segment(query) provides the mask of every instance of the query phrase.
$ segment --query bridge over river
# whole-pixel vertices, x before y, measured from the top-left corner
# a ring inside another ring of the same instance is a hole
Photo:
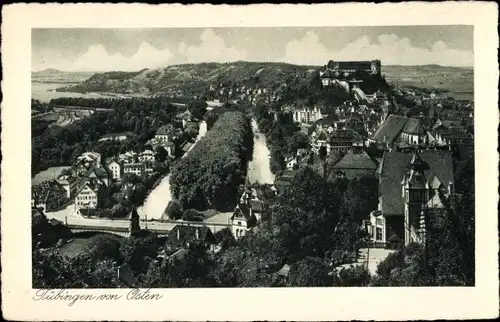
[[[75,220],[75,218],[67,218],[65,223],[70,229],[74,233],[88,232],[105,233],[112,234],[124,237],[129,237],[129,232],[130,220],[94,219],[83,218],[80,220]],[[167,222],[147,221],[140,221],[140,226],[142,230],[148,231],[161,237],[168,235],[168,232],[178,225],[196,227],[208,227],[214,233],[230,226],[229,223],[212,223],[188,221],[171,221]]]
[[[170,193],[169,176],[166,176],[158,187],[154,189],[148,197],[143,207],[139,207],[138,212],[140,219],[140,228],[161,235],[165,235],[177,225],[187,225],[197,227],[208,226],[214,234],[215,233],[225,228],[230,227],[229,221],[230,213],[220,213],[207,219],[203,222],[183,221],[159,221],[166,206],[172,197]],[[96,232],[109,233],[124,236],[128,236],[129,232],[130,221],[121,219],[94,219],[75,216],[74,206],[71,205],[66,208],[56,212],[50,212],[46,213],[48,218],[54,218],[63,222],[74,232]],[[261,183],[274,183],[274,176],[270,170],[270,158],[264,135],[259,132],[256,121],[252,119],[252,126],[254,133],[254,154],[252,160],[248,166],[248,178],[251,183],[257,182]],[[207,130],[205,121],[200,123],[200,132],[196,141],[197,142],[204,136]]]

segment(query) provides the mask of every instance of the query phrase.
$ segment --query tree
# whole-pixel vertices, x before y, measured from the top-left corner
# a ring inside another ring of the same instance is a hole
[[[82,254],[70,259],[55,252],[43,252],[39,250],[35,250],[32,255],[32,262],[33,266],[32,273],[32,280],[33,288],[97,288],[116,288],[118,285],[117,276],[115,268],[111,260],[95,260],[90,253]]]
[[[215,280],[212,273],[215,263],[213,259],[207,252],[205,246],[197,243],[190,244],[190,246],[186,255],[181,259],[174,259],[169,271],[171,278],[179,283],[178,287],[211,287],[216,286]]]
[[[148,234],[144,236],[134,237],[125,240],[120,246],[120,251],[123,257],[123,262],[128,264],[135,273],[146,273],[152,261],[151,259],[156,258],[157,255],[158,245],[159,242],[155,235]]]
[[[292,264],[290,268],[290,274],[289,281],[291,286],[306,287],[311,287],[332,286],[333,279],[330,275],[330,268],[328,264],[323,259],[315,257],[308,257],[302,260],[301,260],[296,263]]]
[[[253,147],[253,134],[248,118],[240,112],[226,112],[218,120],[212,129],[194,147],[187,155],[172,166],[170,181],[173,195],[180,202],[184,209],[191,208],[201,210],[211,208],[223,211],[230,211],[234,208],[238,199],[237,187],[245,181],[247,164],[252,155]]]
[[[141,182],[141,179],[136,174],[132,173],[125,173],[122,178],[122,184],[130,184],[135,185]]]
[[[345,210],[354,221],[359,223],[363,220],[368,218],[370,212],[377,208],[378,200],[378,180],[373,176],[365,176],[352,179],[349,183],[346,191],[344,195],[344,206]]]
[[[121,260],[120,243],[117,237],[112,236],[108,235],[101,234],[90,237],[87,247],[87,251],[94,256],[94,258],[99,260],[104,259]]]
[[[159,162],[165,162],[168,156],[168,152],[167,151],[164,147],[161,146],[157,148],[155,156],[155,160]]]
[[[111,210],[111,214],[112,218],[123,218],[127,217],[130,211],[130,207],[127,206],[123,203],[119,202],[113,206]]]
[[[339,270],[334,272],[333,277],[333,285],[338,287],[359,286],[365,286],[369,283],[370,279],[370,275],[368,271],[365,266],[359,265],[352,265],[348,268],[342,268]]]
[[[229,228],[225,228],[221,230],[220,230],[216,233],[215,234],[215,238],[217,242],[222,248],[223,249],[227,249],[230,247],[234,246],[236,243],[236,241],[233,234]]]
[[[183,211],[182,206],[179,201],[175,200],[170,200],[165,210],[165,214],[167,218],[172,220],[176,220],[180,219],[183,215]]]
[[[188,209],[184,211],[182,215],[182,219],[186,221],[203,221],[204,217],[203,214],[198,211],[194,209]]]
[[[301,132],[295,132],[291,138],[290,137],[289,147],[289,151],[293,153],[299,149],[303,149],[308,147],[309,145],[309,138],[305,133]]]
[[[199,120],[203,119],[204,114],[205,116],[207,106],[206,102],[202,100],[195,100],[190,104],[189,109],[193,117],[194,118]]]

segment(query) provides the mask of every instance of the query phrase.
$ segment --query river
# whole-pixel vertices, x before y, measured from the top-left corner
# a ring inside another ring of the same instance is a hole
[[[37,100],[41,102],[48,103],[52,99],[64,97],[94,98],[110,98],[109,96],[101,95],[97,93],[85,93],[87,94],[68,92],[59,92],[53,91],[57,88],[67,86],[72,84],[50,83],[43,83],[31,82],[31,98]]]
[[[251,183],[270,184],[274,184],[275,175],[271,172],[270,165],[270,152],[267,146],[266,139],[264,134],[260,133],[255,119],[252,119],[252,129],[254,133],[254,147],[252,160],[248,163],[248,178]]]
[[[254,134],[254,145],[253,156],[248,166],[248,176],[250,183],[273,184],[275,177],[270,170],[270,153],[266,143],[265,136],[259,132],[256,121],[252,119],[252,127]],[[138,213],[141,219],[145,219],[147,214],[148,220],[155,219],[160,219],[168,203],[172,198],[170,189],[169,174],[162,179],[158,186],[149,194],[143,206],[138,208]],[[119,227],[128,227],[129,223],[128,220],[90,219],[75,216],[74,211],[74,204],[72,204],[59,211],[46,214],[48,218],[55,218],[63,221],[67,220],[68,224],[83,225]],[[166,229],[173,225],[170,223],[152,222],[147,225],[151,228]],[[198,136],[195,141],[197,142],[207,133],[207,127],[205,122],[201,122]],[[185,153],[183,157],[196,145],[194,145]]]
[[[138,213],[141,219],[146,219],[146,214],[148,220],[161,218],[165,209],[169,202],[172,198],[169,179],[170,179],[170,175],[163,178],[160,184],[154,189],[146,199],[144,205],[138,209]],[[207,125],[203,120],[200,124],[199,133],[194,144],[191,147],[182,157],[185,157],[189,152],[201,138],[205,135],[207,131]]]

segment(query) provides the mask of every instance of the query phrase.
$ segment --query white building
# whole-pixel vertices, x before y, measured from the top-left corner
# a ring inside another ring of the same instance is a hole
[[[309,123],[314,122],[321,119],[323,117],[320,110],[316,105],[313,109],[301,108],[303,109],[295,110],[293,113],[293,118],[294,122],[303,123]]]
[[[122,167],[120,163],[114,160],[108,162],[107,167],[110,173],[113,180],[121,180],[122,172]]]
[[[155,160],[155,155],[153,151],[149,150],[145,150],[138,156],[139,161],[143,162],[148,161],[154,162]]]

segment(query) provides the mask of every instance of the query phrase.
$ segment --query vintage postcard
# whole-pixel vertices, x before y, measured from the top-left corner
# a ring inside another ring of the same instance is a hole
[[[498,169],[497,138],[498,119],[497,6],[491,3],[441,3],[213,6],[95,4],[7,5],[2,12],[2,211],[2,311],[9,320],[234,320],[381,320],[493,318],[498,316]]]

